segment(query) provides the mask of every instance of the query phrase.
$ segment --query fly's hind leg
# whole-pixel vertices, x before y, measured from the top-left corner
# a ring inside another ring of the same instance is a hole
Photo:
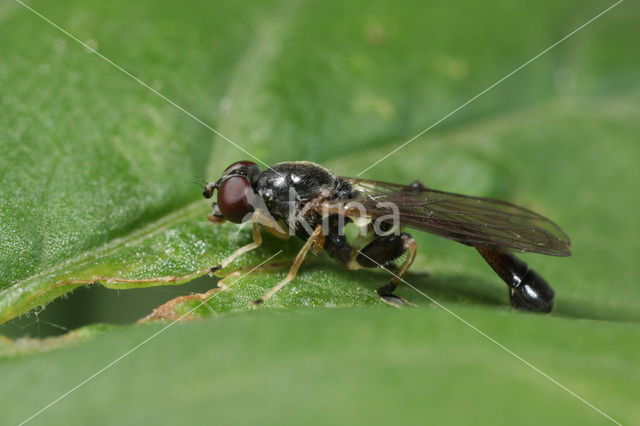
[[[527,264],[516,258],[514,255],[493,247],[475,247],[485,260],[509,287],[509,294],[512,307],[517,309],[541,312],[551,312],[553,305],[554,292],[547,282],[538,274],[527,266]]]
[[[363,268],[388,267],[386,266],[401,256],[406,252],[407,256],[395,273],[393,278],[386,284],[380,287],[376,290],[379,296],[386,302],[395,305],[406,303],[404,299],[394,295],[393,293],[402,280],[402,277],[413,263],[417,249],[416,241],[408,234],[403,232],[397,235],[389,235],[377,237],[368,244],[361,250],[359,250],[347,266],[351,269]]]

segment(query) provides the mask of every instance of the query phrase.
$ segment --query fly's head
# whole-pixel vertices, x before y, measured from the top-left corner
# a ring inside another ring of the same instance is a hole
[[[229,166],[223,173],[221,178],[217,181],[208,183],[205,187],[203,192],[203,196],[208,199],[213,197],[215,191],[217,190],[217,203],[213,203],[214,213],[214,217],[225,219],[235,223],[242,223],[254,212],[257,199],[255,188],[260,171],[258,166],[254,163],[249,161],[239,161]]]

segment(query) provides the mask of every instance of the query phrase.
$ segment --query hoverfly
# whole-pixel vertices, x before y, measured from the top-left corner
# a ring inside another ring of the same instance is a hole
[[[406,227],[424,231],[474,247],[498,275],[508,285],[511,304],[514,308],[549,313],[553,307],[554,292],[544,279],[510,252],[515,251],[532,252],[556,256],[570,256],[570,240],[560,227],[541,215],[507,202],[489,198],[473,197],[429,189],[417,181],[409,186],[363,179],[337,176],[320,165],[304,161],[279,163],[263,171],[253,162],[241,161],[228,166],[220,179],[205,185],[203,195],[210,199],[217,189],[217,202],[212,203],[213,213],[207,217],[213,222],[230,221],[236,223],[251,221],[253,225],[253,242],[238,249],[210,271],[214,272],[226,266],[239,256],[257,247],[262,243],[259,224],[278,237],[285,239],[293,235],[305,241],[286,278],[253,303],[257,306],[265,301],[293,279],[309,250],[318,255],[323,249],[333,258],[350,269],[387,267],[406,254],[391,280],[377,289],[378,296],[390,303],[398,303],[403,300],[392,294],[412,263],[417,249],[414,239],[402,229]],[[368,237],[363,248],[352,246],[342,230],[344,223],[353,223],[362,228]],[[374,220],[378,229],[373,233]]]

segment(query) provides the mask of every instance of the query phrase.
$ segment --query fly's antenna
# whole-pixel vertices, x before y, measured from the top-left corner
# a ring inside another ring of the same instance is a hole
[[[203,188],[203,195],[205,198],[210,199],[213,195],[214,191],[219,187],[219,181],[215,181],[217,182],[212,182],[206,183]]]
[[[204,190],[205,190],[208,183],[208,182],[201,177],[193,176],[192,180],[191,180],[187,183],[195,184],[201,187],[203,191]]]
[[[195,184],[201,187],[203,191],[203,196],[208,199],[212,197],[214,192],[219,186],[219,181],[215,182],[208,182],[202,178],[194,176],[192,180],[188,182],[194,184]]]

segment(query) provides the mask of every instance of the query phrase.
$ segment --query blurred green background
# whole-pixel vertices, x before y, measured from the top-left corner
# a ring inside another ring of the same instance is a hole
[[[4,401],[0,424],[15,424],[23,420],[161,328],[162,324],[132,325],[171,298],[214,289],[217,278],[193,276],[251,239],[249,230],[230,225],[214,227],[204,219],[210,207],[193,179],[215,179],[228,164],[248,156],[203,126],[200,119],[266,163],[294,160],[318,161],[341,175],[354,176],[613,4],[604,2],[410,2],[368,1],[160,2],[32,1],[28,5],[193,115],[185,114],[15,1],[0,1],[0,317],[0,397]],[[573,256],[566,259],[524,254],[523,258],[556,289],[556,311],[549,317],[510,311],[505,287],[474,251],[452,242],[415,232],[420,251],[407,280],[616,420],[640,425],[637,397],[640,393],[640,288],[637,284],[640,219],[639,170],[640,101],[637,3],[626,0],[369,171],[364,176],[403,184],[419,179],[431,188],[506,199],[551,217],[571,235]],[[275,266],[250,274],[190,313],[202,322],[177,324],[34,419],[34,423],[190,423],[205,419],[225,423],[513,423],[603,423],[611,421],[405,285],[398,293],[419,306],[400,310],[379,303],[373,290],[389,278],[381,271],[345,271],[323,255],[308,260],[298,278],[256,313],[247,304],[284,276],[287,264],[301,244],[266,237],[264,246],[230,265],[221,275],[251,268],[280,250]],[[173,306],[172,315],[186,314],[200,302],[191,299]],[[183,276],[168,287],[161,279],[137,285],[121,281]]]

